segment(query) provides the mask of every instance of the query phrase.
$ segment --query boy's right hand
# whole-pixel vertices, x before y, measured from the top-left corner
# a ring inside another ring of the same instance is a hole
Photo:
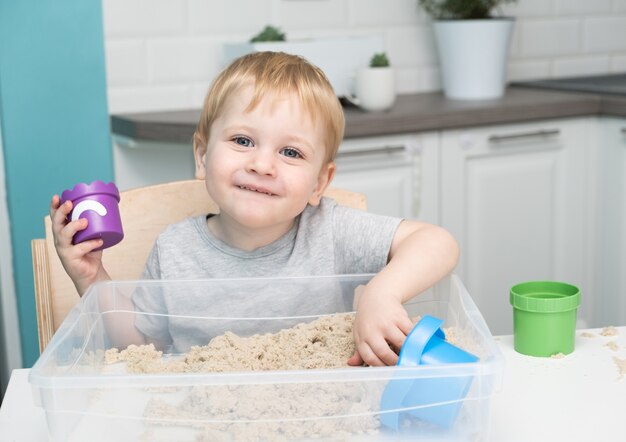
[[[110,279],[102,265],[102,251],[92,251],[104,244],[102,239],[89,240],[75,245],[72,244],[72,239],[76,233],[87,228],[88,220],[82,218],[68,223],[67,218],[73,207],[72,202],[68,201],[61,205],[59,195],[53,195],[50,206],[50,214],[55,247],[64,268],[76,286],[78,292],[81,297],[91,284],[99,280]]]

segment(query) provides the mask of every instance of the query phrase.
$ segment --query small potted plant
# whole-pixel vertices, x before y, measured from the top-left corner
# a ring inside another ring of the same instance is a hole
[[[356,86],[355,88],[359,106],[364,109],[370,111],[379,111],[388,109],[394,104],[396,96],[395,83],[395,73],[385,52],[380,53],[376,53],[370,58],[369,66],[358,70],[356,78]]]
[[[510,17],[502,17],[493,12],[504,3],[513,3],[517,0],[419,0],[419,4],[434,20],[433,25],[442,73],[444,93],[450,99],[492,99],[501,97],[505,91],[508,55],[514,19]]]
[[[420,6],[436,20],[463,20],[486,19],[490,19],[494,18],[494,10],[503,4],[516,2],[518,0],[419,0]]]
[[[250,39],[250,43],[263,42],[268,42],[285,41],[286,39],[285,33],[281,32],[279,28],[272,26],[268,25],[256,35]]]

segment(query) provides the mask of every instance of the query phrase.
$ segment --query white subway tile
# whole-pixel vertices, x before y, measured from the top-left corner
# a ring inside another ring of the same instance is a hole
[[[549,78],[551,73],[551,62],[548,60],[523,60],[519,61],[512,61],[508,62],[507,75],[509,82],[518,81]]]
[[[611,9],[615,12],[626,12],[626,0],[613,0],[613,9]]]
[[[107,85],[111,87],[135,84],[139,85],[144,84],[147,80],[147,57],[145,41],[134,39],[132,40],[110,40],[106,42],[105,49],[107,80]]]
[[[185,109],[191,108],[191,94],[190,87],[185,85],[172,85],[168,86],[117,87],[108,89],[108,98],[109,114],[119,113],[153,111]]]
[[[186,32],[187,22],[187,0],[103,0],[103,21],[106,38],[114,37],[138,36],[145,37],[149,36],[168,35]]]
[[[554,16],[554,0],[519,0],[516,2],[503,6],[502,9],[504,13],[503,15],[521,18],[535,17],[550,17]]]
[[[408,26],[404,27],[395,27],[388,30],[386,41],[386,46],[389,57],[395,66],[404,67],[415,67],[432,64],[436,64],[438,61],[433,31],[431,26]]]
[[[605,55],[600,56],[584,56],[568,58],[560,58],[555,60],[553,64],[553,77],[569,77],[591,75],[609,73],[609,57]]]
[[[295,29],[289,32],[287,38],[292,40],[318,38],[345,37],[368,36],[376,35],[381,36],[386,30],[386,28],[363,27],[357,28],[352,28],[341,27],[337,28],[317,29],[305,29],[303,30]]]
[[[197,37],[190,38],[164,39],[152,40],[148,42],[148,63],[150,80],[155,83],[178,83],[191,80],[204,80],[212,78],[221,68],[222,63],[221,56],[221,44],[213,39]]]
[[[202,108],[204,103],[205,98],[210,86],[210,81],[205,83],[196,83],[191,86],[191,108]]]
[[[427,67],[420,69],[420,74],[419,79],[418,88],[415,92],[428,92],[442,90],[442,74],[438,66],[427,66]]]
[[[396,92],[399,94],[403,94],[414,93],[418,90],[420,69],[416,68],[395,68]]]
[[[303,1],[294,1],[272,0],[271,6],[272,12],[270,19],[275,23],[282,25],[283,30],[298,29],[308,29],[342,27],[348,25],[348,19],[347,4],[345,0]]]
[[[569,55],[578,53],[580,49],[580,22],[576,19],[555,19],[553,20],[527,20],[522,23],[519,30],[521,33],[521,56],[528,57],[546,56]]]
[[[247,0],[189,0],[189,30],[193,33],[199,33],[215,35],[221,33],[239,33],[247,35],[244,40],[248,40],[261,31],[266,25],[270,24],[270,0],[257,0],[253,1]]]
[[[599,52],[622,51],[626,51],[626,17],[623,16],[619,17],[590,18],[584,21],[584,48],[586,52]]]
[[[611,57],[610,66],[610,72],[626,72],[626,54],[621,54],[623,55],[618,55]]]
[[[349,20],[351,25],[362,26],[371,26],[375,27],[413,24],[417,24],[419,19],[419,4],[417,0],[394,0],[393,5],[388,2],[377,0],[350,0],[348,5]]]
[[[397,88],[399,93],[424,92],[441,89],[438,59],[430,18],[418,5],[418,0],[301,0],[103,0],[107,75],[110,109],[115,112],[144,111],[201,106],[210,81],[222,67],[222,43],[229,41],[246,41],[268,24],[280,27],[289,39],[360,35],[383,35],[392,64],[397,68]],[[502,14],[517,17],[510,54],[508,71],[511,81],[551,77],[626,71],[626,0],[519,0],[503,7]]]
[[[584,16],[588,14],[596,14],[610,12],[612,5],[612,0],[557,0],[556,5],[556,11],[557,15],[573,15]]]

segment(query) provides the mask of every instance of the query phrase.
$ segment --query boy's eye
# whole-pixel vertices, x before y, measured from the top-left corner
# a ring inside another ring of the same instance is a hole
[[[253,141],[246,137],[235,137],[233,140],[236,144],[245,147],[252,147],[253,145]]]
[[[285,156],[289,158],[301,158],[302,156],[299,151],[293,148],[287,147],[283,149],[282,149],[281,153]]]

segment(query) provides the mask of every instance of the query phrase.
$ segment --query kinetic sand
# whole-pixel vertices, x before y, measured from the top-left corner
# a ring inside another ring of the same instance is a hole
[[[147,401],[144,415],[151,424],[144,434],[149,439],[168,427],[185,425],[187,431],[195,430],[195,440],[287,440],[315,435],[319,437],[343,437],[373,434],[379,431],[379,418],[371,411],[377,409],[386,381],[377,383],[366,388],[359,382],[351,382],[349,376],[345,381],[339,382],[232,385],[192,386],[183,393],[178,388]],[[124,350],[110,349],[105,353],[106,364],[124,364],[127,371],[135,373],[189,373],[348,368],[347,361],[355,352],[352,328],[354,313],[328,315],[275,333],[242,337],[229,332],[214,338],[205,346],[195,346],[179,358],[165,357],[151,345],[131,346]],[[445,329],[448,340],[458,345],[455,329]],[[306,398],[316,398],[315,402],[307,401]],[[311,419],[310,416],[329,417]]]

